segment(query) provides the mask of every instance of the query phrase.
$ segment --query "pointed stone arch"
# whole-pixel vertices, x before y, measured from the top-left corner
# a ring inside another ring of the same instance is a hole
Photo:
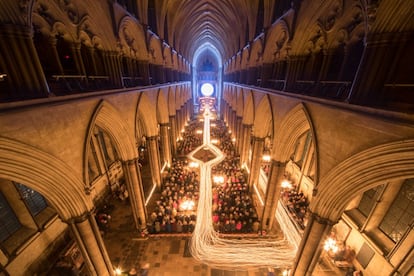
[[[114,145],[121,160],[131,160],[137,157],[138,155],[133,138],[127,126],[118,113],[118,112],[112,105],[105,101],[101,101],[97,106],[91,119],[89,124],[85,141],[83,171],[84,182],[87,183],[89,178],[88,173],[88,159],[90,148],[89,142],[94,134],[95,125],[104,131],[110,138]]]
[[[5,137],[0,137],[0,178],[21,183],[43,195],[57,212],[62,220],[66,221],[72,218],[81,216],[93,209],[93,203],[90,197],[85,194],[83,181],[76,176],[76,173],[61,160],[49,154],[31,146]]]
[[[148,96],[144,93],[142,93],[139,97],[137,108],[136,117],[136,123],[138,120],[138,118],[143,122],[145,130],[145,134],[149,137],[158,135],[157,124],[158,126],[155,107],[155,103],[152,103]]]
[[[118,31],[118,35],[122,49],[123,53],[128,56],[137,58],[140,60],[148,60],[148,54],[145,41],[145,34],[142,26],[129,16],[124,16],[120,21]]]
[[[62,36],[65,41],[72,42],[76,42],[76,39],[72,33],[64,23],[60,22],[55,22],[53,26],[52,27],[52,36]]]
[[[157,36],[153,35],[150,38],[149,43],[149,47],[150,61],[152,64],[163,65],[164,63],[163,53],[160,39]]]
[[[242,92],[241,88],[237,88],[236,93],[235,91],[236,103],[236,114],[238,117],[242,117],[243,115],[243,111],[244,101]]]
[[[84,32],[90,37],[92,44],[92,46],[103,49],[112,49],[114,48],[113,44],[115,42],[111,32],[104,32],[103,33],[102,28],[96,20],[93,20],[90,15],[85,15],[81,20],[78,26],[78,32]]]
[[[251,52],[249,58],[249,67],[257,67],[262,65],[263,44],[263,40],[262,39],[258,39],[254,41],[251,47]]]
[[[173,64],[172,56],[172,52],[170,47],[168,45],[164,44],[163,47],[163,54],[164,58],[165,66],[169,68],[172,68]]]
[[[348,204],[354,196],[390,180],[412,178],[414,177],[414,140],[411,139],[383,144],[362,151],[343,161],[329,172],[320,182],[318,186],[318,194],[311,203],[310,208],[313,212],[332,221],[337,221],[340,217]]]
[[[234,63],[234,71],[241,70],[242,57],[242,53],[239,51],[236,55],[236,57]]]
[[[173,69],[179,71],[180,69],[179,59],[177,51],[173,50],[172,53],[172,65]]]
[[[183,103],[182,94],[183,96],[183,90],[182,92],[183,88],[181,87],[177,87],[175,93],[175,105],[176,111],[180,110],[181,107]]]
[[[242,52],[241,57],[241,62],[240,66],[242,70],[245,69],[247,69],[249,67],[250,51],[250,47],[245,47]]]
[[[287,44],[291,37],[289,28],[287,22],[283,20],[279,20],[269,31],[269,34],[266,40],[265,47],[264,45],[262,60],[263,58],[263,63],[270,63],[274,62],[276,57],[276,53],[279,53],[279,58],[282,58],[284,54],[282,50],[283,48],[287,47]]]
[[[178,87],[170,87],[169,91],[168,92],[168,106],[169,116],[174,116],[176,113],[176,101],[175,99],[176,95],[176,91],[180,88]]]
[[[255,109],[255,115],[253,127],[253,136],[263,138],[266,137],[269,133],[273,133],[273,115],[271,106],[270,101],[268,95],[264,95],[258,104]]]
[[[315,134],[313,126],[308,112],[306,108],[303,104],[299,104],[293,108],[290,112],[288,112],[281,123],[279,132],[275,133],[273,152],[273,156],[278,160],[282,162],[288,161],[294,151],[296,142],[298,138],[306,132],[311,131],[312,138],[315,145],[315,149],[317,149],[317,143]],[[315,150],[315,154],[317,154],[317,150]],[[317,176],[317,172],[315,178],[315,180]]]

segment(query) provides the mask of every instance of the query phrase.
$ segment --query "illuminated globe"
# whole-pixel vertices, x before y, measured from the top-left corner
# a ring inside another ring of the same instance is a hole
[[[212,84],[208,83],[204,83],[203,85],[202,83],[201,89],[201,93],[205,96],[211,96],[214,92],[214,88]]]

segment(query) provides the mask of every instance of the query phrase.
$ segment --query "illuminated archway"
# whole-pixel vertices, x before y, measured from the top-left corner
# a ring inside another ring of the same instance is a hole
[[[196,71],[198,62],[203,56],[207,51],[211,53],[216,60],[215,60],[218,66],[217,71],[217,77],[215,91],[215,96],[217,99],[217,113],[220,114],[220,99],[222,95],[222,89],[221,85],[222,81],[222,75],[221,71],[222,65],[222,57],[220,53],[215,46],[210,43],[206,43],[199,47],[194,54],[192,65],[193,75],[192,73],[193,79],[193,103],[196,107],[198,105],[197,101],[198,97],[198,84]]]

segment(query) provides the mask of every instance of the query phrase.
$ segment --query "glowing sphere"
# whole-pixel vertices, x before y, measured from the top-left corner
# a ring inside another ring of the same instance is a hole
[[[203,85],[202,83],[201,89],[201,93],[205,96],[211,96],[214,92],[214,88],[212,84],[208,83],[204,83]]]

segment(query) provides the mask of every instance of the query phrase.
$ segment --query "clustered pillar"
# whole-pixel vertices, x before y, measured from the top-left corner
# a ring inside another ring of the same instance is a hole
[[[332,227],[335,223],[328,219],[322,217],[315,213],[311,213],[308,222],[306,229],[301,241],[298,251],[296,255],[295,265],[293,269],[291,274],[295,276],[298,275],[311,275],[316,265],[319,260],[322,250],[322,244],[331,231]]]
[[[160,133],[161,143],[162,149],[163,163],[167,163],[167,164],[171,165],[172,161],[171,151],[170,138],[169,132],[170,124],[168,123],[162,123],[164,124],[160,124]]]
[[[94,216],[91,212],[84,215],[85,216],[74,218],[68,222],[78,246],[82,254],[86,266],[91,275],[113,275],[113,268],[108,254],[106,250],[98,227]]]
[[[241,164],[245,164],[244,163],[248,164],[250,162],[248,162],[250,147],[250,142],[252,126],[251,124],[243,124],[243,128],[242,126],[243,131],[242,135],[242,139],[241,144],[242,142],[242,148],[240,153],[241,157]]]
[[[160,172],[161,174],[159,152],[158,140],[158,136],[150,136],[152,137],[147,137],[148,148],[149,154],[149,158],[151,170],[151,174],[153,182],[154,183],[159,187],[161,186],[161,177]]]
[[[274,223],[275,214],[280,196],[281,188],[281,184],[284,179],[285,175],[286,162],[282,162],[274,160],[272,160],[269,176],[267,188],[266,192],[265,203],[263,211],[261,223],[262,223],[262,229],[263,229],[268,231],[272,229],[273,221]]]
[[[253,185],[257,184],[260,174],[261,163],[262,155],[263,155],[264,141],[266,139],[259,137],[254,137],[253,142],[252,158],[251,162],[250,173],[248,181],[250,191],[253,186]]]
[[[134,219],[137,230],[144,231],[146,228],[146,221],[147,217],[145,203],[145,199],[142,186],[142,180],[137,158],[123,162],[123,168],[129,193],[129,198]]]

